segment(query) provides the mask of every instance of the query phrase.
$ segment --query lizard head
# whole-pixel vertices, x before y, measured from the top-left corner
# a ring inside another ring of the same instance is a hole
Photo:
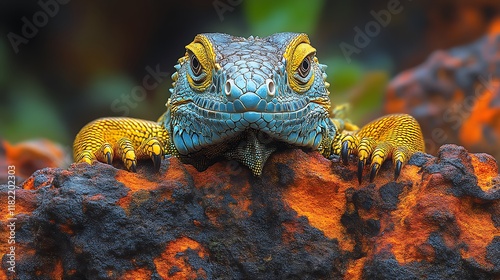
[[[244,38],[217,33],[198,34],[192,42],[186,46],[186,52],[175,67],[177,72],[172,75],[173,81],[172,95],[167,103],[167,111],[162,121],[170,133],[173,144],[181,157],[189,157],[202,153],[206,158],[210,154],[222,154],[231,159],[235,159],[250,167],[255,174],[259,174],[267,158],[276,148],[277,142],[320,150],[335,133],[328,114],[330,103],[325,71],[326,66],[319,63],[316,57],[316,50],[311,45],[307,35],[296,33],[279,33],[263,38],[254,37]]]

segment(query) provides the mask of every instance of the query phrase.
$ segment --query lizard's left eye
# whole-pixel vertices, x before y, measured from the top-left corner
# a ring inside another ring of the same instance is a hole
[[[197,92],[204,92],[212,83],[212,79],[213,71],[216,67],[215,60],[215,54],[210,41],[203,35],[198,35],[193,42],[186,46],[186,51],[185,56],[180,59],[180,64],[185,65],[186,77],[191,88],[192,89]]]
[[[197,58],[194,54],[190,54],[190,66],[192,71],[195,76],[199,76],[202,72],[202,68],[201,64]]]
[[[311,62],[309,56],[308,56],[304,58],[304,59],[301,63],[298,69],[298,73],[302,78],[306,78],[310,71],[311,67]]]

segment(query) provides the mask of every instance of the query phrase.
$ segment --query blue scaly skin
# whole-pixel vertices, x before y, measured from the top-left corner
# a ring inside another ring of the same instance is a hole
[[[252,37],[244,38],[217,33],[197,35],[192,43],[186,46],[186,53],[175,67],[177,71],[172,75],[173,83],[172,94],[166,105],[168,110],[156,122],[127,118],[103,118],[90,123],[83,128],[76,137],[74,145],[74,157],[77,162],[91,162],[95,160],[111,163],[116,155],[120,157],[127,169],[135,171],[138,159],[151,157],[157,169],[162,156],[167,154],[178,157],[202,170],[222,157],[236,160],[249,167],[256,176],[260,175],[269,156],[279,147],[297,146],[317,150],[326,157],[338,153],[346,164],[349,154],[358,154],[358,178],[361,182],[365,164],[370,162],[370,181],[374,178],[384,160],[391,157],[395,165],[395,177],[397,178],[403,165],[413,153],[424,149],[423,140],[418,123],[409,115],[392,115],[381,118],[360,129],[342,118],[343,107],[331,108],[325,70],[326,66],[319,63],[316,57],[316,50],[311,46],[307,35],[294,33],[278,33],[265,38]]]

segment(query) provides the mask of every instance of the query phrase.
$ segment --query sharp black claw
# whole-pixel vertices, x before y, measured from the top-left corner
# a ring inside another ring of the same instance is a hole
[[[371,170],[370,175],[370,182],[374,182],[373,181],[377,174],[378,170],[380,166],[378,163],[374,163]]]
[[[348,147],[349,145],[348,141],[344,141],[342,144],[341,152],[341,156],[343,164],[347,165],[348,161],[349,151]]]
[[[161,162],[161,156],[159,155],[154,155],[153,154],[152,159],[154,165],[154,169],[157,173],[159,171]]]
[[[136,164],[137,163],[133,162],[130,168],[130,171],[135,172],[133,173],[137,172],[136,165]]]
[[[394,180],[396,181],[398,178],[400,174],[402,167],[402,162],[399,160],[397,160],[396,163],[394,175]]]
[[[359,184],[361,184],[362,180],[363,171],[365,163],[364,161],[360,160],[358,162],[358,166],[357,175]]]
[[[106,158],[107,164],[110,164],[111,166],[112,162],[111,153],[109,152],[106,153]]]

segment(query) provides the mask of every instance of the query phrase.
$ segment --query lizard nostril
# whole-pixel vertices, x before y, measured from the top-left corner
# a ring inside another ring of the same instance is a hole
[[[275,85],[272,79],[266,79],[266,83],[268,91],[268,95],[270,96],[274,96],[275,94]]]
[[[230,79],[225,83],[225,87],[224,88],[226,96],[230,96],[231,94],[232,87],[234,86],[234,81],[231,79]]]

